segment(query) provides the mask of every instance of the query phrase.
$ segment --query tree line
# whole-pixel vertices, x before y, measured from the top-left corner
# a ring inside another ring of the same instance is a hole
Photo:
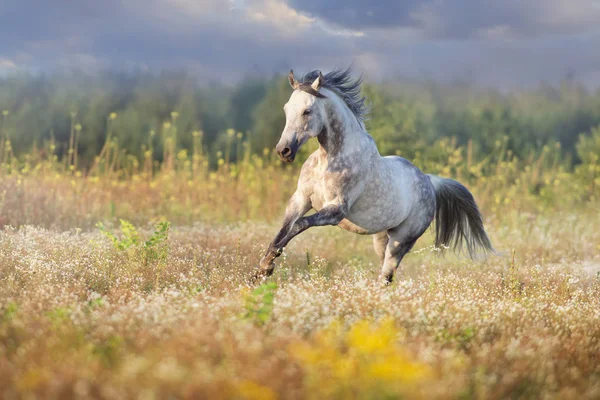
[[[80,135],[77,146],[81,165],[90,165],[105,143],[108,128],[120,147],[136,157],[145,149],[152,148],[158,161],[163,153],[160,134],[166,124],[177,131],[177,148],[191,148],[194,134],[201,133],[206,153],[215,155],[230,146],[232,133],[246,141],[250,150],[257,153],[273,148],[286,121],[282,107],[292,93],[285,76],[262,77],[250,76],[235,84],[204,83],[182,70],[157,73],[108,71],[97,75],[78,73],[37,75],[19,74],[0,78],[0,138],[9,139],[15,155],[24,154],[52,139],[59,153],[66,151],[74,124],[79,125]],[[468,144],[474,153],[486,155],[494,152],[500,142],[515,155],[524,157],[549,145],[559,147],[565,159],[577,163],[582,161],[582,152],[596,151],[600,153],[600,149],[582,148],[580,135],[590,136],[600,124],[600,90],[590,90],[575,81],[567,79],[558,85],[540,85],[533,89],[506,91],[478,86],[467,82],[442,83],[431,81],[400,80],[375,83],[365,83],[363,89],[372,110],[365,124],[376,141],[382,154],[399,154],[410,157],[431,151],[432,144],[442,138],[453,138],[459,146]],[[234,145],[229,155],[233,161],[239,154]],[[592,145],[600,140],[588,140]]]

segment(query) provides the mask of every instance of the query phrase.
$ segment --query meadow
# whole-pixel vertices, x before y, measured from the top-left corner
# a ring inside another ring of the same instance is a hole
[[[78,164],[81,127],[73,115],[64,144],[50,139],[26,152],[14,152],[8,134],[2,137],[0,169],[0,389],[2,398],[227,398],[236,399],[411,398],[435,399],[600,398],[600,163],[594,149],[600,142],[600,128],[576,143],[581,162],[572,165],[556,143],[517,156],[502,138],[487,153],[447,137],[433,141],[428,154],[416,151],[410,159],[427,172],[455,178],[468,185],[483,210],[486,228],[500,255],[475,261],[433,248],[431,231],[418,241],[390,287],[382,287],[375,282],[379,270],[370,237],[354,235],[334,227],[310,229],[286,247],[273,277],[256,287],[247,282],[277,228],[288,197],[294,191],[299,165],[281,165],[270,148],[254,152],[244,132],[224,131],[223,150],[207,153],[202,130],[174,130],[180,112],[172,112],[156,133],[161,145],[159,158],[151,140],[136,157],[122,147],[111,128],[122,116],[110,112],[99,151],[83,167]],[[317,145],[311,142],[305,154]]]

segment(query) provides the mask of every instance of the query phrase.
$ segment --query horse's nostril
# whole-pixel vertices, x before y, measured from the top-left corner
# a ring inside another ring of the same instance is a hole
[[[281,155],[285,157],[289,156],[291,153],[291,149],[288,147],[284,148],[281,152]]]

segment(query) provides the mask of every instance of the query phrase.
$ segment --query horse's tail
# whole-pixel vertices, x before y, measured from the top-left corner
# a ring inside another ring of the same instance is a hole
[[[461,249],[464,242],[472,259],[477,251],[482,249],[484,253],[496,253],[484,229],[482,216],[473,196],[466,187],[457,181],[432,175],[428,175],[434,187],[436,200],[435,225],[436,236],[435,245],[439,248],[452,247],[455,251]]]

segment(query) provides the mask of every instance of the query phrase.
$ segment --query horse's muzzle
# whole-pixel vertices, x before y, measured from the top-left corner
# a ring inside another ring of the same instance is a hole
[[[280,159],[285,162],[289,163],[293,162],[295,158],[295,154],[294,154],[290,151],[288,152],[280,152],[279,155]]]
[[[295,140],[288,145],[277,145],[276,150],[281,160],[285,162],[290,163],[294,161],[296,153],[298,149],[298,144],[297,140]]]

